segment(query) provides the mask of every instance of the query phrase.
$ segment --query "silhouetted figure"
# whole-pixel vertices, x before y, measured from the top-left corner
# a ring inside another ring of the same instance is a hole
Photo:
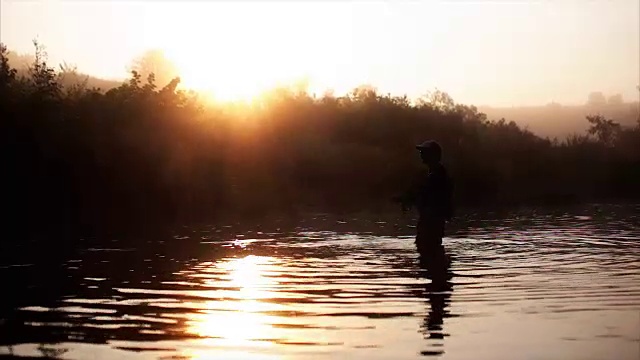
[[[453,186],[445,168],[441,163],[442,151],[441,147],[437,142],[430,140],[416,146],[424,163],[428,166],[428,175],[414,188],[400,198],[401,203],[404,211],[415,205],[419,213],[419,219],[417,227],[416,245],[419,253],[424,254],[441,246],[445,228],[446,221],[450,220],[452,215],[452,194]]]
[[[444,250],[444,246],[437,246],[430,249],[429,253],[421,254],[419,259],[423,277],[431,281],[425,285],[425,287],[423,295],[429,303],[430,309],[424,320],[420,330],[424,335],[425,339],[431,340],[429,344],[430,349],[422,351],[421,354],[426,356],[433,355],[439,355],[444,353],[443,343],[437,340],[442,340],[446,335],[443,330],[443,325],[444,319],[450,316],[447,310],[450,300],[452,289],[450,267],[450,260]]]

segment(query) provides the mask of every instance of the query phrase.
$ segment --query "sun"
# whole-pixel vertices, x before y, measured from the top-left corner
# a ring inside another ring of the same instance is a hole
[[[258,60],[259,56],[253,50],[240,47],[234,51],[226,51],[220,54],[213,48],[197,48],[187,45],[182,49],[178,46],[169,46],[165,52],[170,60],[175,63],[181,78],[181,82],[184,87],[206,93],[217,99],[229,101],[242,100],[251,100],[268,90],[278,85],[292,81],[301,74],[290,71],[284,63],[266,58]]]
[[[210,24],[213,20],[204,18],[195,12],[190,17],[179,21],[181,26],[175,27],[171,35],[176,41],[168,41],[162,46],[167,56],[177,67],[184,87],[208,93],[217,99],[228,100],[250,100],[277,86],[293,82],[308,75],[310,64],[299,58],[292,43],[303,41],[284,38],[270,27],[264,26],[262,18],[255,18],[255,12],[239,13],[236,19],[243,19],[246,26],[237,26],[228,19],[218,18],[216,24]],[[194,24],[200,24],[199,31],[192,30]]]
[[[251,100],[273,88],[290,85],[304,78],[314,90],[322,91],[329,84],[332,88],[340,87],[339,80],[345,77],[338,74],[336,64],[348,62],[349,45],[341,40],[325,41],[332,37],[345,40],[338,35],[346,30],[339,28],[328,28],[322,23],[314,23],[310,14],[330,10],[288,3],[253,3],[244,5],[221,2],[198,2],[187,4],[168,3],[154,8],[154,19],[171,19],[153,24],[146,46],[163,50],[168,59],[176,65],[180,74],[182,87],[207,93],[217,99],[226,100]]]
[[[181,78],[185,87],[207,93],[217,99],[229,101],[246,100],[253,100],[265,92],[277,86],[286,84],[295,81],[295,75],[286,75],[286,70],[281,68],[276,64],[254,64],[238,59],[236,63],[229,59],[218,59],[217,65],[201,63],[195,60],[189,60],[182,62],[178,62],[178,67],[181,74]]]

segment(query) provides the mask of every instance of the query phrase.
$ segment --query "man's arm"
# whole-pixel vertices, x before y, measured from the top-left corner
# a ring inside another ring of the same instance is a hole
[[[394,197],[392,201],[400,203],[403,212],[411,209],[411,207],[416,205],[416,198],[417,198],[413,189],[410,189],[402,194]]]
[[[401,204],[403,211],[409,211],[413,206],[420,207],[424,200],[425,195],[424,193],[425,187],[424,183],[426,179],[418,177],[413,183],[406,191],[399,195],[394,197],[393,200]]]

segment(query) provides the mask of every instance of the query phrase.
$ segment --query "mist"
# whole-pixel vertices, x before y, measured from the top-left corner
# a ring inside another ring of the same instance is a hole
[[[126,80],[131,60],[150,49],[162,49],[177,67],[184,86],[216,92],[256,93],[247,88],[259,86],[261,90],[298,78],[309,79],[310,86],[320,92],[330,89],[341,95],[362,84],[369,84],[385,94],[418,98],[433,89],[441,89],[461,103],[502,108],[544,106],[551,103],[573,106],[585,105],[587,94],[598,90],[608,96],[619,94],[630,103],[638,100],[637,86],[640,76],[639,3],[633,0],[612,1],[512,2],[406,2],[390,3],[370,2],[282,3],[170,2],[35,2],[3,1],[0,24],[3,43],[18,53],[32,52],[31,40],[36,37],[46,46],[52,64],[73,63],[80,72],[101,78]]]

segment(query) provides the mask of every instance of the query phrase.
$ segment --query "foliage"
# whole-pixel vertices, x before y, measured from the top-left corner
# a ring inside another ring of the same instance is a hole
[[[615,145],[616,136],[617,138],[620,134],[621,130],[621,126],[617,123],[612,120],[607,119],[600,115],[593,116],[587,116],[587,121],[591,124],[588,133],[591,135],[595,135],[600,142],[605,145],[610,146]]]
[[[161,86],[165,86],[173,79],[178,76],[177,66],[171,62],[165,55],[163,51],[158,49],[153,49],[148,51],[147,51],[135,59],[133,61],[129,68],[130,73],[134,71],[141,75],[142,79],[146,79],[152,74],[156,77],[157,83]]]
[[[60,70],[57,72],[58,78],[57,80],[61,87],[63,92],[69,91],[73,93],[75,88],[82,87],[89,89],[97,89],[101,91],[107,91],[120,85],[121,82],[113,80],[108,80],[95,77],[86,74],[82,74],[75,65],[64,63],[60,65]],[[30,69],[33,67],[35,60],[35,55],[31,54],[18,54],[12,51],[6,51],[4,58],[15,72],[18,77],[28,78]]]
[[[511,204],[638,196],[640,179],[640,125],[626,128],[602,116],[587,117],[591,127],[587,135],[575,135],[562,142],[543,139],[505,119],[491,121],[475,107],[455,103],[445,92],[435,91],[413,104],[406,98],[379,94],[375,88],[363,86],[344,96],[311,97],[300,88],[277,88],[259,100],[244,106],[203,102],[195,93],[178,90],[179,77],[158,88],[154,73],[144,75],[134,70],[129,81],[105,92],[80,85],[72,89],[60,85],[77,71],[64,65],[58,73],[46,63],[46,53],[39,47],[28,76],[19,76],[9,65],[6,47],[2,47],[0,66],[0,140],[5,178],[3,193],[6,228],[17,234],[47,234],[65,232],[70,240],[80,235],[122,230],[135,225],[151,228],[174,222],[208,221],[225,216],[243,218],[277,212],[292,215],[307,208],[336,210],[377,209],[390,205],[389,199],[404,189],[423,170],[413,145],[428,138],[438,140],[444,148],[444,161],[455,181],[456,200],[459,205]]]

